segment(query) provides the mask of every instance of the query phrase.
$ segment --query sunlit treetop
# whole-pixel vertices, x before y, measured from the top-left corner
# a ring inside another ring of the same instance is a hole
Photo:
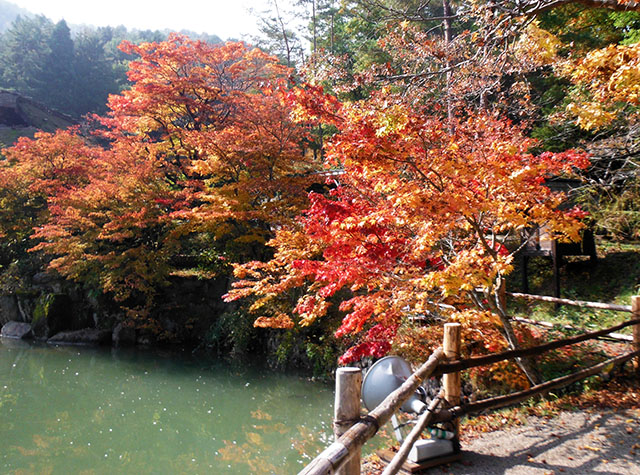
[[[567,108],[568,113],[576,117],[578,125],[586,129],[595,129],[607,125],[620,116],[632,121],[637,120],[640,103],[640,42],[630,45],[611,45],[605,48],[593,51],[577,62],[566,64],[563,71],[576,86],[572,97],[573,101]]]

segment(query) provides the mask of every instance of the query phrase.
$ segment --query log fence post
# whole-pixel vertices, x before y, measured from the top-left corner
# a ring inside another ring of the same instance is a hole
[[[444,335],[443,344],[444,356],[450,361],[456,360],[460,359],[461,339],[461,327],[460,323],[446,323],[444,326]],[[449,407],[454,407],[459,406],[461,394],[461,383],[460,372],[443,374],[442,383],[444,390],[444,398]],[[459,422],[457,418],[452,421],[454,428],[454,433],[458,436]]]
[[[633,351],[640,351],[640,323],[632,326],[633,332]],[[640,296],[632,296],[632,319],[640,318]],[[634,364],[635,370],[637,375],[640,376],[640,355],[634,359]]]
[[[336,374],[336,385],[334,419],[333,428],[336,441],[352,426],[360,420],[362,372],[359,368],[353,367],[346,367],[344,368],[338,368]],[[335,473],[338,475],[360,475],[361,456],[360,451],[355,452],[346,464]]]

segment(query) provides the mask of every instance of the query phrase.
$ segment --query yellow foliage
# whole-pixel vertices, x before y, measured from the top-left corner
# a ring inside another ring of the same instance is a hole
[[[475,309],[468,309],[466,310],[454,312],[450,317],[451,321],[460,323],[465,327],[472,327],[477,326],[478,323],[489,323],[494,325],[497,327],[501,326],[500,317],[489,311],[482,311]]]
[[[585,129],[597,129],[610,123],[627,105],[636,106],[640,105],[640,42],[632,45],[612,45],[589,53],[581,61],[564,63],[558,66],[558,72],[569,78],[579,89],[574,93],[572,103],[567,106],[567,112],[576,118],[578,125]],[[637,112],[630,117],[625,109],[627,119],[637,120]]]
[[[615,118],[615,114],[606,110],[603,103],[593,102],[573,102],[566,107],[566,111],[574,116],[575,116],[577,125],[586,130],[595,130],[608,124]]]
[[[385,107],[383,112],[379,114],[374,122],[377,125],[376,136],[381,137],[401,131],[404,126],[406,126],[408,119],[405,109],[398,105],[391,105],[393,106]]]
[[[558,49],[561,44],[559,39],[549,32],[539,27],[539,22],[535,21],[528,25],[524,32],[519,39],[515,46],[515,52],[516,58],[522,62],[535,62],[537,66],[542,66],[552,64],[556,61]]]

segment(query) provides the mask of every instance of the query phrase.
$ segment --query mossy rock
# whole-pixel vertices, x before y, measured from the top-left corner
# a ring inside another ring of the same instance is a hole
[[[73,327],[73,321],[72,302],[69,296],[65,294],[44,294],[38,298],[32,316],[32,324],[36,337],[44,338],[48,338],[55,334]]]

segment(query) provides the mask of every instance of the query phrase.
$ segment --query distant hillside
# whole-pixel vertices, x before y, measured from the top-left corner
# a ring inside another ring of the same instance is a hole
[[[0,148],[12,145],[21,136],[32,136],[37,131],[53,132],[61,128],[66,128],[75,124],[74,120],[69,116],[53,110],[33,100],[9,91],[0,90]]]
[[[4,21],[12,21],[4,30],[0,29],[0,90],[14,91],[54,110],[61,111],[79,120],[88,113],[105,114],[108,95],[119,93],[129,86],[126,74],[131,57],[117,48],[124,39],[135,43],[163,41],[169,36],[169,31],[129,30],[124,26],[110,27],[69,26],[63,19],[55,23],[42,15],[33,15],[4,0],[0,0],[0,13]],[[186,33],[194,39],[200,39],[213,43],[220,43],[220,38],[215,35]]]
[[[18,15],[25,17],[31,17],[34,15],[27,10],[26,10],[12,3],[8,2],[4,0],[0,0],[0,33],[1,33],[7,30]]]

